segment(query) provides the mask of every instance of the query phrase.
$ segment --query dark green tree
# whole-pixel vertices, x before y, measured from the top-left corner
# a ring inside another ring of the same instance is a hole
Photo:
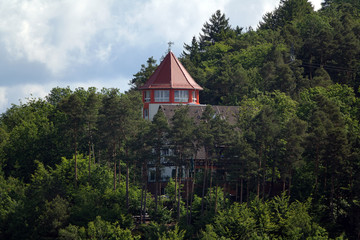
[[[261,29],[269,29],[276,30],[279,28],[283,27],[287,24],[291,23],[294,20],[296,20],[313,12],[313,8],[311,4],[308,0],[281,0],[279,7],[272,12],[266,14],[263,18],[263,22],[260,22],[259,27]]]
[[[189,107],[183,106],[177,109],[171,120],[171,128],[169,137],[171,146],[173,150],[174,154],[174,162],[176,166],[176,172],[179,172],[178,177],[180,179],[176,179],[176,183],[178,180],[178,185],[177,189],[178,193],[177,208],[177,219],[180,220],[180,212],[181,190],[180,185],[182,178],[183,171],[187,172],[189,165],[189,161],[193,156],[195,151],[194,140],[195,140],[194,133],[194,120],[188,115]],[[184,165],[187,168],[182,169]]]
[[[222,14],[220,10],[217,10],[211,17],[208,22],[207,22],[203,25],[202,32],[200,35],[200,48],[202,49],[206,46],[208,46],[226,39],[231,31],[231,27],[229,24],[229,20],[230,19],[226,18],[225,14]]]
[[[79,96],[75,93],[73,93],[67,98],[62,100],[59,104],[60,109],[66,114],[67,118],[67,124],[68,124],[71,137],[73,143],[75,160],[74,166],[75,178],[75,185],[77,185],[78,177],[77,159],[78,151],[78,145],[80,136],[82,136],[84,120],[84,102],[82,102]]]
[[[155,180],[156,184],[155,191],[155,212],[158,208],[158,196],[160,192],[159,186],[161,167],[161,160],[163,156],[163,151],[165,150],[168,143],[168,137],[170,128],[167,119],[162,111],[158,111],[158,113],[154,117],[150,129],[151,135],[150,139],[150,143],[153,148],[153,159],[155,163]]]
[[[131,90],[138,90],[138,88],[145,84],[145,83],[150,77],[153,73],[157,67],[156,61],[153,57],[149,57],[147,61],[147,65],[143,64],[141,66],[141,70],[132,76],[134,76],[134,78],[130,81],[129,85],[131,86]]]

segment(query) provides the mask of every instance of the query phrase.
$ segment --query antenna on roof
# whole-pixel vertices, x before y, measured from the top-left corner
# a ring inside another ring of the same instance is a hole
[[[169,41],[168,44],[168,52],[172,51],[171,50],[171,46],[174,45],[174,42]]]

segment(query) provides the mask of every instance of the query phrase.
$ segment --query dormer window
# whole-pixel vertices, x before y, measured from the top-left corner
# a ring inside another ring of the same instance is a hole
[[[175,90],[174,93],[174,101],[177,102],[187,102],[189,101],[189,97],[188,90]]]
[[[156,90],[154,91],[155,97],[155,102],[169,102],[169,90]]]

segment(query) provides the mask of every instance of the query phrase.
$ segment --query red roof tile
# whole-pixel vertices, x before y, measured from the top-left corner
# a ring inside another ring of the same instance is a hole
[[[202,87],[197,84],[180,62],[172,52],[169,52],[161,63],[155,71],[148,80],[140,89],[195,89],[202,90]]]

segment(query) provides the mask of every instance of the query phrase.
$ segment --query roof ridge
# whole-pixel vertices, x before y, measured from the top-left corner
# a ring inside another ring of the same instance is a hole
[[[184,71],[185,69],[182,65],[180,61],[176,58],[174,54],[172,52],[172,56],[174,56],[174,59],[179,68],[180,68],[181,72],[185,79],[192,88],[195,89],[195,88],[189,80]]]

